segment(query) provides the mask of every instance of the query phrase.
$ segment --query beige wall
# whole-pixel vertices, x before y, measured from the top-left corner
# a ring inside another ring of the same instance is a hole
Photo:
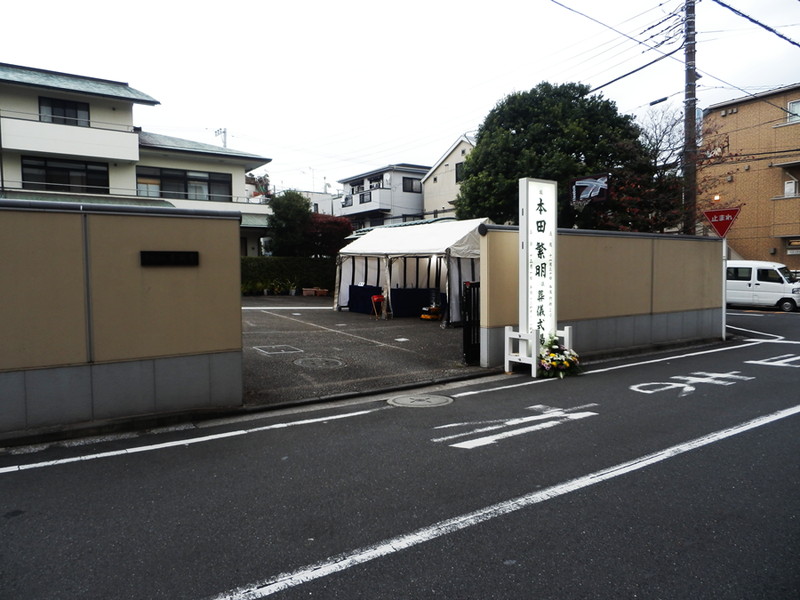
[[[87,330],[83,259],[82,218],[77,214],[0,211],[0,287],[2,296],[0,322],[0,371],[27,368],[84,363],[87,356]]]
[[[239,224],[237,220],[195,219],[92,215],[89,220],[94,348],[96,362],[241,349],[239,249]],[[200,267],[140,267],[140,250],[197,250],[200,254]]]
[[[167,216],[0,210],[0,250],[5,259],[0,262],[0,279],[3,291],[3,313],[0,319],[0,371],[241,350],[239,246],[239,221],[232,219]],[[140,250],[198,250],[200,257],[200,267],[140,267]],[[85,263],[84,238],[90,252]],[[88,287],[85,275],[88,263]]]
[[[517,231],[495,230],[480,238],[481,250],[480,273],[481,288],[480,321],[482,327],[495,328],[518,323],[518,249],[519,237]]]
[[[598,232],[590,235],[559,233],[557,240],[557,258],[558,280],[557,297],[559,321],[574,321],[708,309],[722,306],[722,260],[720,244],[699,239],[674,236],[607,235]],[[518,324],[518,234],[516,230],[491,230],[481,238],[481,327],[498,327]]]

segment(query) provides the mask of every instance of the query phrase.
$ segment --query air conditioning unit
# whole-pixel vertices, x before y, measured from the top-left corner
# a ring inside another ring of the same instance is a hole
[[[784,196],[796,196],[798,188],[798,180],[789,180],[784,182]]]

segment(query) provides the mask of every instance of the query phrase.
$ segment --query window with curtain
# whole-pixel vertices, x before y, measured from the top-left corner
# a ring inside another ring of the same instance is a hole
[[[89,104],[87,103],[44,97],[39,97],[39,111],[40,121],[49,123],[62,124],[86,127],[90,127],[89,110]]]
[[[137,192],[139,196],[159,196],[165,198],[226,202],[232,201],[232,178],[230,174],[139,166],[137,170]]]
[[[108,163],[90,162],[52,158],[23,156],[21,160],[23,187],[25,189],[80,193],[109,194]]]

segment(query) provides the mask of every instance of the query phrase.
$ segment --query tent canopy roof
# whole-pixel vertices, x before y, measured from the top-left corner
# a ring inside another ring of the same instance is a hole
[[[480,254],[480,245],[478,226],[483,223],[491,223],[488,218],[457,221],[445,221],[402,227],[379,227],[365,234],[340,250],[340,255],[379,256],[420,256],[443,255],[449,250],[451,256],[465,258],[478,258]]]

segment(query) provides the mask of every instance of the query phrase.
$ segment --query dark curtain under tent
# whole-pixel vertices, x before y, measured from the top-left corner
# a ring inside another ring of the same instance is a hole
[[[372,312],[371,295],[382,295],[389,300],[387,308],[394,316],[419,316],[421,307],[432,303],[441,304],[445,324],[461,322],[461,292],[464,281],[477,282],[480,278],[480,244],[479,225],[492,222],[486,218],[459,221],[451,220],[414,225],[378,227],[361,236],[340,250],[337,260],[337,271],[335,297],[336,308],[360,312]]]

